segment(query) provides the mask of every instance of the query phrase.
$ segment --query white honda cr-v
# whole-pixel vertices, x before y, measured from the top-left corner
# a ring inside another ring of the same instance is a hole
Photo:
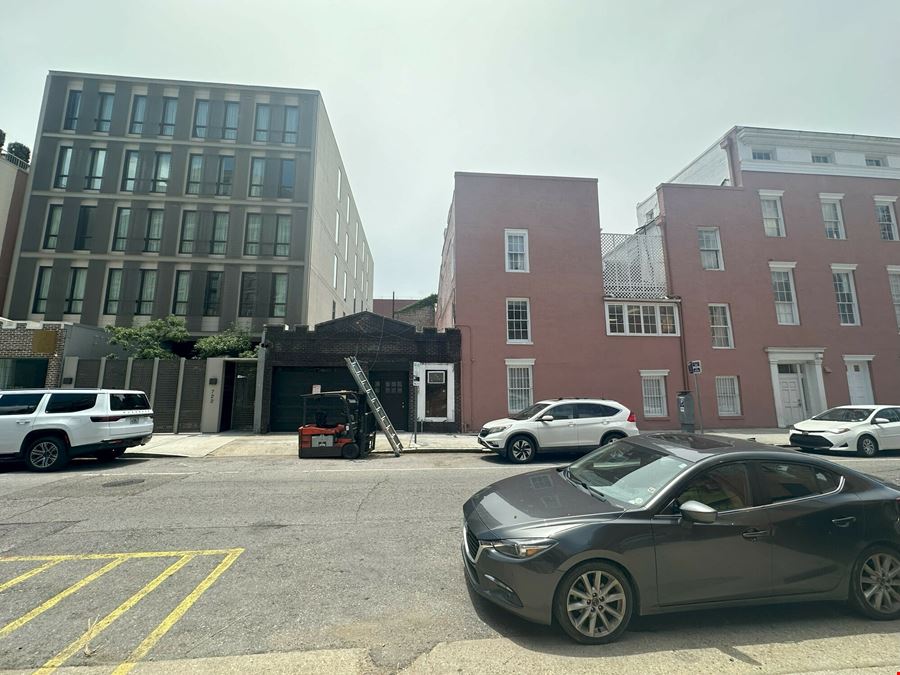
[[[145,394],[139,391],[93,389],[46,389],[42,390],[0,390],[0,459],[23,459],[30,468],[37,471],[52,471],[63,467],[74,456],[92,455],[102,460],[111,460],[121,455],[127,448],[146,444],[153,435],[153,411]]]

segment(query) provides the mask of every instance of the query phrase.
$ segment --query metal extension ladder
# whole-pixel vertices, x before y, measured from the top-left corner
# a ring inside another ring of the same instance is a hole
[[[356,383],[365,393],[369,407],[373,413],[380,428],[387,438],[393,450],[395,456],[400,456],[403,447],[398,435],[372,387],[364,371],[355,357],[345,357],[345,361]]]

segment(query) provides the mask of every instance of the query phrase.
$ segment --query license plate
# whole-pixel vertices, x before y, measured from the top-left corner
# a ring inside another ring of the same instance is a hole
[[[137,424],[141,422],[143,418],[137,417],[131,417],[129,421],[130,424]]]

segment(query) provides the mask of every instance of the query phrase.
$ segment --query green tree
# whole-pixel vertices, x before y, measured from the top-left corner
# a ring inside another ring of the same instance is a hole
[[[163,359],[173,359],[177,357],[172,350],[173,345],[188,340],[189,336],[184,319],[172,315],[163,319],[153,320],[142,326],[130,327],[119,327],[113,326],[107,327],[110,343],[121,347],[132,357],[142,359],[158,358]]]
[[[197,358],[236,357],[243,357],[256,358],[258,348],[253,347],[249,334],[232,326],[221,333],[201,338],[195,343],[194,351]]]
[[[0,130],[0,150],[2,150],[3,146],[5,143],[6,134],[4,133],[6,132],[1,129]]]
[[[30,148],[21,143],[14,142],[7,145],[7,154],[17,157],[27,164],[30,162]]]

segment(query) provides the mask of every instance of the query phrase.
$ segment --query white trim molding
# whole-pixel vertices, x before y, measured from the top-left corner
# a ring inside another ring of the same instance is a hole
[[[783,197],[784,193],[784,190],[766,189],[759,189],[758,193],[761,198],[770,198]]]
[[[887,264],[886,269],[889,273],[900,273],[900,265],[888,265]]]
[[[819,198],[822,200],[827,200],[840,201],[845,197],[845,193],[819,193]]]
[[[654,377],[667,376],[671,373],[669,369],[660,369],[656,370],[639,370],[639,375],[642,377]]]
[[[505,359],[505,365],[508,366],[518,367],[525,366],[532,366],[536,363],[534,358],[512,358],[510,359]]]
[[[830,266],[833,271],[840,271],[851,272],[856,270],[859,264],[841,263],[832,263]]]
[[[883,196],[876,195],[872,198],[876,202],[886,202],[893,203],[897,202],[898,198],[897,196]]]
[[[768,264],[770,270],[778,270],[795,269],[797,265],[796,261],[789,262],[785,261],[769,261]]]
[[[844,362],[848,362],[873,361],[876,355],[842,355]]]

